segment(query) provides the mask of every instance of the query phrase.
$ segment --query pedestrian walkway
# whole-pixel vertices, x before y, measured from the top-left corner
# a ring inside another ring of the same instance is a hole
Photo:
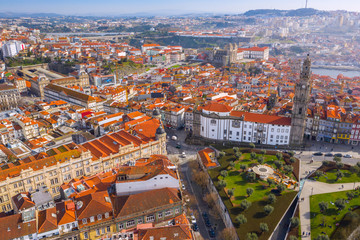
[[[302,236],[302,239],[311,239],[310,211],[310,196],[313,195],[327,193],[336,192],[354,189],[354,183],[332,184],[325,183],[306,179],[304,185],[302,191],[301,191],[299,207],[300,213],[301,228],[301,232],[310,233],[309,235]],[[360,186],[360,183],[356,183],[355,186],[356,187]]]

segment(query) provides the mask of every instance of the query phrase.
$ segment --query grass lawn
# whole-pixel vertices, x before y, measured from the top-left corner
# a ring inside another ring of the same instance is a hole
[[[360,182],[360,173],[356,174],[357,173],[352,173],[348,170],[339,170],[344,173],[344,177],[336,181],[337,176],[336,178],[337,169],[334,169],[327,171],[324,175],[318,178],[317,181],[328,183],[343,183]]]
[[[237,215],[244,214],[247,219],[247,223],[239,226],[235,224],[238,236],[244,236],[249,232],[257,232],[259,239],[268,239],[293,199],[296,196],[297,192],[290,190],[285,190],[281,195],[277,195],[277,201],[273,204],[274,210],[269,216],[266,216],[263,209],[266,204],[267,196],[275,186],[269,187],[267,182],[259,179],[252,183],[246,181],[246,172],[242,172],[240,169],[240,164],[244,164],[248,167],[259,164],[256,159],[252,160],[250,157],[250,153],[243,153],[239,161],[235,156],[233,149],[229,148],[230,149],[222,149],[226,154],[225,156],[219,159],[220,167],[208,170],[210,176],[217,187],[220,180],[224,180],[227,184],[226,189],[234,189],[234,197],[230,200],[223,189],[218,188],[219,193],[224,203],[229,211],[231,217],[234,223]],[[275,168],[274,161],[278,159],[273,155],[264,155],[264,163],[271,165]],[[245,211],[240,210],[239,204],[245,199],[252,203],[251,207]],[[267,223],[270,231],[261,234],[260,231],[259,226],[262,222]],[[246,189],[252,187],[254,190],[253,194],[249,197],[247,197]],[[227,170],[229,175],[224,178],[219,175],[222,170]],[[228,163],[232,161],[235,163],[235,167],[231,168]],[[290,174],[293,179],[295,179],[294,174]]]
[[[348,199],[345,193],[350,191],[342,191],[340,192],[331,193],[315,195],[311,196],[310,200],[311,222],[311,233],[312,239],[314,239],[323,232],[324,232],[330,237],[336,227],[336,223],[339,223],[344,216],[349,210],[347,209],[360,206],[360,198],[358,193],[352,200],[348,200],[344,209],[340,211],[337,210],[336,206],[331,204],[330,202],[335,202],[338,198]],[[328,208],[325,213],[320,213],[319,203],[323,201],[329,203]],[[322,222],[326,223],[326,227],[321,226]]]

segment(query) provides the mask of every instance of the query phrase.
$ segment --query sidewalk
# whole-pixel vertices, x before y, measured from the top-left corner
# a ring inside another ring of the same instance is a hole
[[[327,193],[336,192],[355,189],[354,188],[354,183],[333,184],[329,184],[321,182],[310,180],[306,180],[303,187],[300,197],[299,207],[300,213],[301,228],[301,232],[311,232],[310,217],[310,196],[313,195]],[[308,236],[302,236],[302,239],[311,239],[311,234]],[[355,183],[355,187],[360,186],[360,183]],[[302,202],[301,199],[305,199]]]

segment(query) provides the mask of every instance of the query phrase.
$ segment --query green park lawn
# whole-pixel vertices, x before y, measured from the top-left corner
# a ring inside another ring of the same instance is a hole
[[[310,200],[311,222],[311,235],[312,239],[316,239],[323,231],[330,237],[336,228],[336,224],[340,222],[344,216],[349,210],[349,208],[353,209],[354,208],[360,206],[360,198],[358,190],[356,195],[353,199],[349,200],[346,194],[347,192],[354,191],[352,190],[348,191],[344,191],[324,194],[320,194],[311,196]],[[339,211],[335,205],[331,204],[331,202],[334,203],[338,198],[346,199],[348,202],[343,210]],[[323,213],[320,212],[319,202],[328,202],[328,209]],[[322,223],[326,223],[326,227],[321,225]]]
[[[335,179],[337,179],[336,175],[337,171],[337,169],[333,169],[324,173],[324,175],[318,178],[317,181],[323,182],[326,183],[345,183],[360,182],[360,173],[352,173],[348,170],[339,170],[344,173],[344,177],[338,180]]]
[[[221,149],[227,154],[219,159],[218,159],[220,166],[216,168],[208,170],[209,174],[218,190],[221,197],[228,210],[234,223],[237,215],[244,214],[247,219],[247,223],[241,225],[235,224],[236,229],[239,236],[245,236],[249,232],[257,232],[259,239],[268,239],[274,230],[277,224],[294,198],[297,193],[296,191],[288,189],[281,193],[276,195],[277,201],[271,205],[274,207],[274,211],[268,216],[264,214],[264,206],[267,205],[267,197],[276,186],[272,185],[270,188],[267,182],[257,179],[253,182],[248,182],[246,179],[247,172],[240,169],[240,164],[244,164],[250,167],[258,164],[257,159],[250,159],[250,153],[243,153],[240,159],[236,159],[233,148]],[[272,166],[276,168],[273,161],[277,160],[276,156],[264,154],[264,163]],[[240,203],[245,199],[251,203],[250,208],[244,211],[239,207]],[[260,233],[259,226],[261,222],[267,223],[269,228],[269,232]],[[234,195],[230,200],[225,191],[228,189],[234,189]],[[224,189],[219,188],[218,184],[220,180],[224,180],[226,183],[226,188]],[[248,198],[246,191],[247,188],[253,188],[254,190],[253,194]],[[227,170],[228,174],[225,178],[220,175],[221,170]],[[236,166],[232,168],[229,164],[232,160]],[[288,176],[295,179],[292,173]],[[285,164],[285,160],[281,160]]]

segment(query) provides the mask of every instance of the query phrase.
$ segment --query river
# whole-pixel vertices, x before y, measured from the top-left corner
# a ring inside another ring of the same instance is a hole
[[[357,76],[360,76],[360,71],[356,71],[350,70],[349,71],[343,70],[332,69],[318,68],[312,68],[312,73],[320,75],[331,76],[329,77],[335,78],[340,74],[342,74],[347,77],[351,77],[350,78]]]

